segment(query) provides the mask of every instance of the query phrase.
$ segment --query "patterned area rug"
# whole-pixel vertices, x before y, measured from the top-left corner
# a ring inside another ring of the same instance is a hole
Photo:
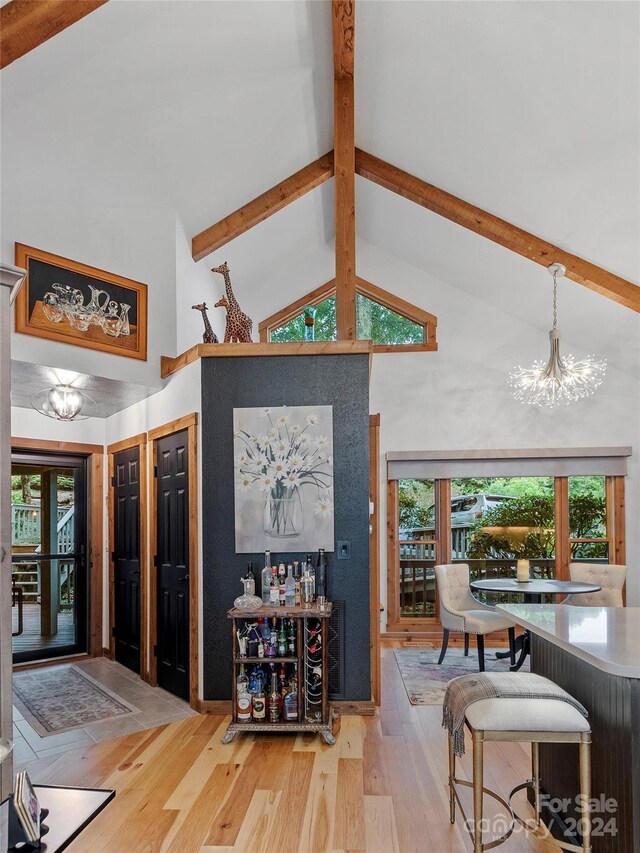
[[[76,666],[65,665],[42,669],[34,669],[14,674],[13,685],[15,705],[38,733],[43,737],[83,727],[92,723],[140,711],[100,684]]]
[[[464,674],[478,671],[477,649],[470,648],[468,657],[464,657],[463,648],[449,648],[442,665],[437,665],[440,649],[429,649],[411,650],[399,649],[394,652],[398,667],[411,704],[416,705],[442,705],[448,681]],[[485,668],[487,672],[507,672],[510,665],[509,657],[498,661],[495,657],[495,650],[485,650]],[[521,670],[529,671],[528,659]]]

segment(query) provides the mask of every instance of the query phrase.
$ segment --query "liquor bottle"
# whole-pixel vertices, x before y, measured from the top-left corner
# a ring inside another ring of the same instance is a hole
[[[288,681],[287,679],[285,665],[281,664],[278,671],[278,687],[281,695],[283,698],[286,694],[288,689]]]
[[[289,620],[287,628],[287,640],[288,652],[289,656],[295,656],[296,650],[295,644],[296,638],[296,628],[294,620]]]
[[[279,606],[285,606],[286,598],[286,577],[285,566],[283,562],[280,562],[278,569],[279,599]]]
[[[278,688],[278,684],[275,669],[273,669],[271,675],[271,686],[268,699],[268,706],[269,722],[274,723],[279,721],[281,716],[281,696]]]
[[[313,606],[313,579],[310,574],[306,565],[301,584],[301,595],[302,607],[307,609]]]
[[[286,656],[287,650],[287,640],[284,628],[284,620],[280,620],[280,625],[277,636],[277,640],[278,656],[282,657]]]
[[[264,643],[267,644],[269,640],[270,634],[270,629],[267,621],[264,617],[260,617],[258,621],[258,629],[260,633]]]
[[[321,604],[326,600],[326,573],[327,563],[324,549],[320,548],[318,551],[318,556],[316,570],[316,595],[318,599],[322,599]]]
[[[262,638],[261,637],[258,643],[257,656],[260,658],[264,658],[265,652],[265,647],[264,642]]]
[[[252,695],[252,717],[255,722],[264,722],[266,717],[266,699],[263,687],[261,684],[257,692]]]
[[[271,579],[269,601],[270,606],[278,606],[279,602],[279,585],[277,575],[277,570],[275,566],[273,566],[271,572],[272,572]]]
[[[275,616],[272,620],[272,624],[270,629],[270,633],[269,642],[267,650],[267,656],[271,657],[275,657],[277,654],[277,636],[276,621]]]
[[[252,595],[255,595],[255,575],[253,569],[253,563],[249,561],[247,573],[244,579],[249,581],[247,585],[247,592]]]
[[[260,680],[258,676],[258,670],[257,666],[254,666],[249,676],[248,681],[248,692],[253,695],[258,691],[260,684]]]
[[[284,721],[294,722],[298,720],[298,702],[297,679],[297,664],[294,664],[294,671],[289,680],[288,692],[286,694],[283,701],[283,717]]]
[[[296,607],[301,605],[301,583],[302,573],[300,568],[300,564],[298,561],[294,561],[293,566],[293,575],[295,583],[295,597],[294,601]]]
[[[264,567],[261,572],[261,595],[263,603],[269,603],[270,599],[271,566],[271,554],[269,550],[265,550],[265,558]]]
[[[248,688],[249,681],[245,673],[244,664],[241,664],[236,684],[236,696],[237,722],[250,722],[252,714],[252,698]]]
[[[312,562],[311,554],[307,554],[305,567],[304,571],[309,573],[312,579],[313,586],[312,591],[313,598],[315,599],[316,591],[315,585],[316,585],[315,569],[314,568]]]
[[[290,563],[287,568],[287,576],[285,580],[285,603],[287,607],[291,607],[295,606],[295,594],[296,584],[292,572],[293,568]]]

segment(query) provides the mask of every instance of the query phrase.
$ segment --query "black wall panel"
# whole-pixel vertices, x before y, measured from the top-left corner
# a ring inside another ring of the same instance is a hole
[[[351,560],[337,560],[334,553],[328,554],[328,589],[330,597],[344,602],[344,629],[343,698],[350,700],[370,700],[369,623],[369,358],[367,354],[321,356],[220,357],[202,358],[202,417],[203,567],[204,699],[215,700],[231,698],[230,625],[225,614],[242,590],[240,580],[250,559],[261,570],[264,554],[235,554],[233,440],[233,409],[239,407],[333,405],[335,540],[351,540]],[[276,558],[289,562],[305,555],[277,551],[265,538],[265,548],[270,546]]]

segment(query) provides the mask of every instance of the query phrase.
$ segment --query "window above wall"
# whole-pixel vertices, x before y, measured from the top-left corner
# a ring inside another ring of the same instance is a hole
[[[437,317],[362,279],[357,278],[356,315],[357,338],[361,340],[373,340],[373,352],[435,351],[437,347],[436,335]],[[332,280],[271,316],[260,324],[260,340],[266,342],[305,341],[305,312],[307,324],[313,321],[314,341],[336,341],[335,281]]]

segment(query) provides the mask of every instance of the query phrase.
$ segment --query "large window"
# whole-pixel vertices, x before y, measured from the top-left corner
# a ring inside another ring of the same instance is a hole
[[[395,507],[397,525],[388,553],[389,629],[410,625],[411,621],[437,617],[437,599],[433,566],[442,562],[464,562],[469,564],[471,578],[515,576],[516,560],[529,558],[532,575],[543,578],[568,578],[568,566],[571,561],[602,563],[614,562],[614,487],[622,488],[623,478],[599,476],[541,477],[519,476],[439,479],[401,479],[390,481],[388,499]],[[618,508],[617,541],[622,541],[622,511]]]
[[[437,349],[436,334],[437,318],[425,311],[358,277],[356,285],[356,335],[359,340],[372,340],[374,351],[392,352],[397,351],[427,350],[432,351]],[[336,319],[335,282],[331,281],[288,306],[260,323],[260,339],[267,342],[285,342],[309,340],[330,341],[337,339]]]

